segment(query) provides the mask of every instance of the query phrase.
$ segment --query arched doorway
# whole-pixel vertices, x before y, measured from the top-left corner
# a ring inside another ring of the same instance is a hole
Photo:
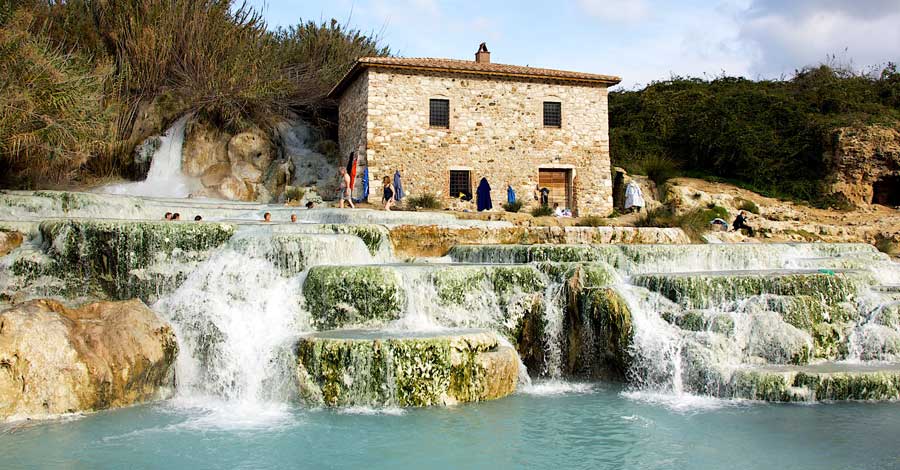
[[[873,184],[873,193],[871,203],[894,207],[900,206],[900,175],[893,175],[882,177]]]

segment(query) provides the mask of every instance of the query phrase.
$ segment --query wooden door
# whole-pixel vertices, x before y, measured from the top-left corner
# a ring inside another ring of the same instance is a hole
[[[571,208],[569,176],[570,170],[562,169],[539,169],[539,184],[541,188],[545,187],[550,190],[549,197],[549,206],[552,208],[556,202],[563,208]]]

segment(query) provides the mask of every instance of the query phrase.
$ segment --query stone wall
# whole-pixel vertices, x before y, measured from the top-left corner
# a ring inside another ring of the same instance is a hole
[[[350,152],[354,151],[358,152],[360,160],[359,164],[365,164],[365,156],[368,110],[368,71],[363,71],[357,78],[345,91],[340,100],[339,107],[339,138],[340,164],[346,165]]]
[[[491,78],[471,74],[392,71],[370,68],[353,83],[341,100],[340,141],[343,156],[356,146],[364,146],[373,187],[379,188],[377,181],[399,169],[404,178],[404,189],[409,196],[429,192],[436,193],[449,202],[449,170],[454,169],[470,170],[473,192],[483,176],[492,186],[492,198],[495,208],[506,201],[506,183],[512,184],[519,198],[531,205],[536,205],[531,193],[538,182],[539,168],[570,169],[573,175],[575,208],[580,214],[608,215],[612,210],[612,186],[610,174],[607,89],[603,86],[586,86],[525,79]],[[450,129],[429,128],[429,99],[448,99],[450,103]],[[543,101],[562,102],[562,128],[544,128],[543,123]],[[366,121],[366,136],[359,137],[360,118]],[[366,117],[362,118],[360,102],[368,102]],[[367,84],[367,95],[358,89]]]

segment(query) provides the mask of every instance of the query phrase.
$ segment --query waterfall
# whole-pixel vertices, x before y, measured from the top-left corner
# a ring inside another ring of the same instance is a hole
[[[268,227],[245,227],[192,272],[177,290],[157,302],[153,308],[168,319],[175,329],[180,348],[176,369],[178,397],[198,402],[221,401],[255,407],[265,404],[281,404],[296,396],[296,383],[293,377],[295,363],[292,348],[300,334],[311,331],[309,315],[302,308],[302,285],[309,266],[334,261],[340,257],[350,264],[372,262],[360,238],[343,235],[294,234],[295,241],[285,240],[288,234],[274,234]]]
[[[152,155],[151,165],[145,180],[140,182],[115,184],[102,187],[100,191],[106,193],[133,196],[181,198],[188,198],[192,192],[199,188],[199,181],[182,173],[182,149],[185,137],[185,128],[190,115],[185,115],[177,120],[159,139],[159,145]]]

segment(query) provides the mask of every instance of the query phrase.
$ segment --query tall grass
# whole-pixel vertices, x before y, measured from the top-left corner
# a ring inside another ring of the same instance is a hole
[[[390,56],[390,48],[379,45],[380,39],[376,33],[365,34],[360,31],[341,24],[333,19],[328,22],[317,23],[312,21],[302,22],[293,26],[278,29],[275,33],[275,38],[279,45],[279,61],[287,67],[288,76],[297,85],[291,100],[298,105],[316,106],[327,104],[326,97],[328,93],[360,56]]]
[[[104,93],[112,72],[112,63],[105,61],[91,59],[75,51],[67,52],[53,45],[47,37],[30,33],[35,18],[26,10],[20,9],[9,17],[0,31],[0,171],[0,182],[5,186],[32,185],[37,182],[55,184],[74,179],[80,167],[93,155],[104,151],[110,137],[110,114],[104,103]]]

